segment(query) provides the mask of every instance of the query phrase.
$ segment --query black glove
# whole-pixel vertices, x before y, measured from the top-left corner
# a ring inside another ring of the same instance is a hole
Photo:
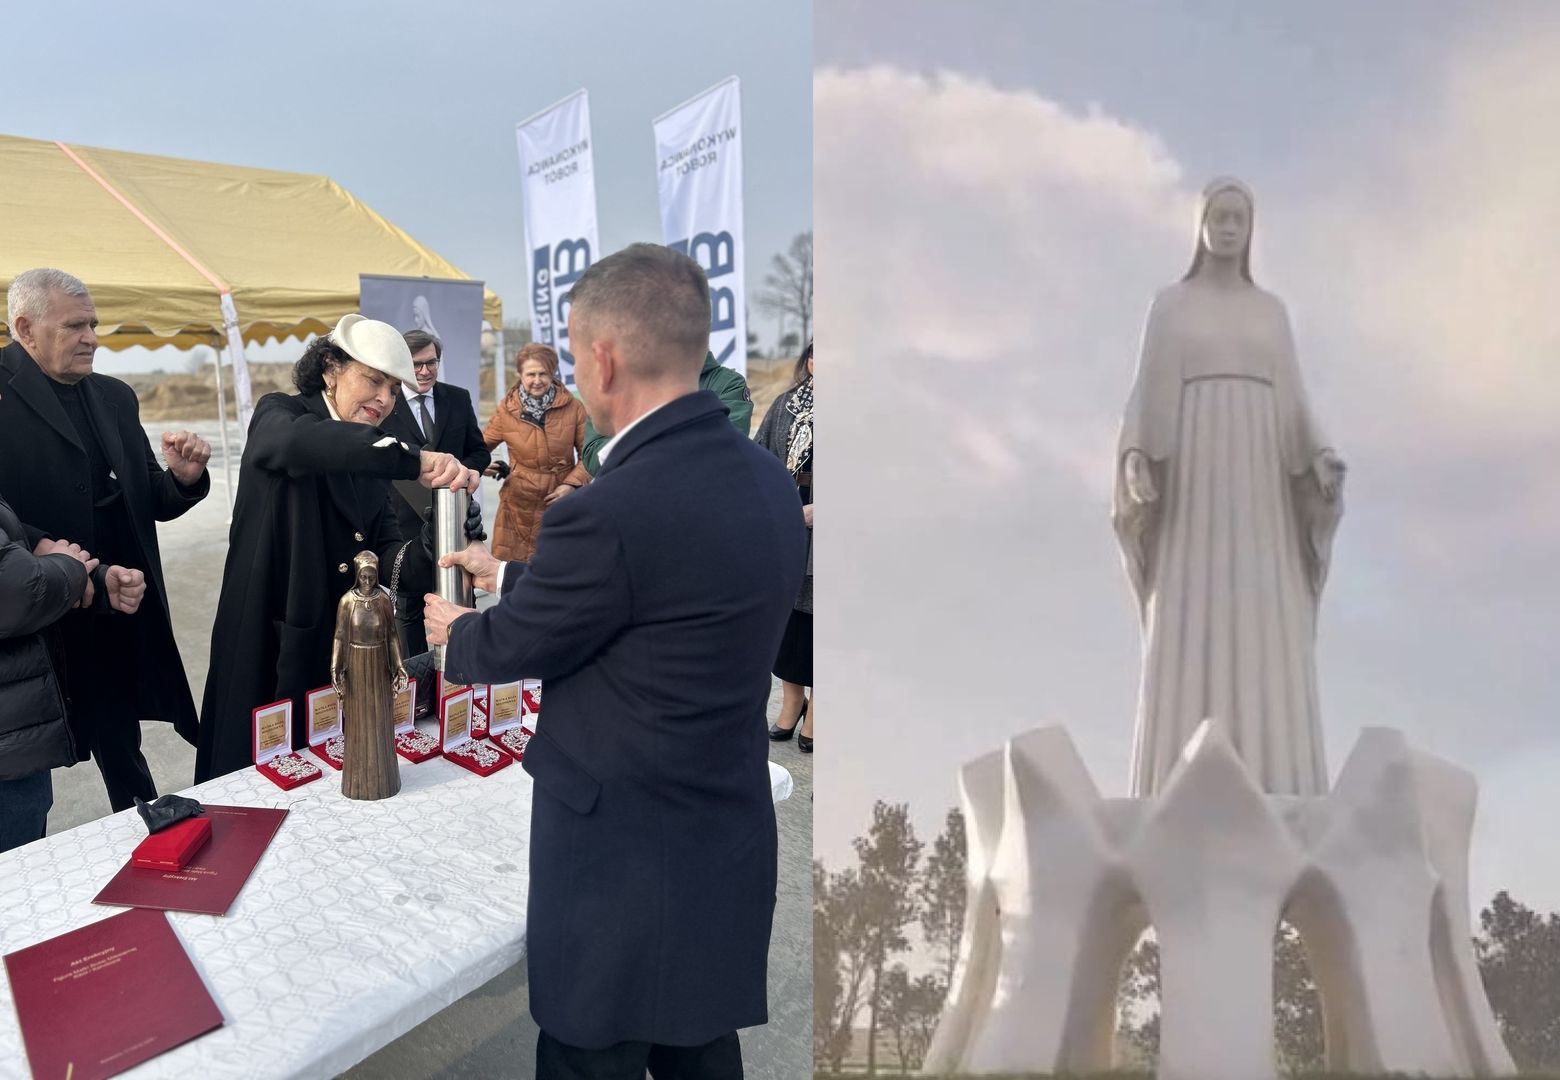
[[[509,463],[505,461],[494,461],[492,464],[495,471],[495,478],[501,481],[506,480],[511,471],[511,467]]]
[[[488,538],[484,528],[481,506],[474,500],[468,502],[468,509],[464,526],[465,537],[468,541],[484,541]]]
[[[170,794],[163,796],[151,804],[135,796],[136,807],[151,834],[187,818],[203,813],[203,807],[197,801]]]

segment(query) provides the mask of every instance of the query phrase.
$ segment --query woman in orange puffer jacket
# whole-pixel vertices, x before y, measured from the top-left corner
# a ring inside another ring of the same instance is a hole
[[[546,344],[528,343],[515,355],[519,381],[506,395],[482,433],[489,450],[505,443],[508,449],[508,474],[501,488],[492,541],[492,553],[502,560],[530,561],[545,507],[591,480],[580,459],[587,418],[583,405],[560,383],[558,353]],[[487,469],[488,476],[504,476],[504,469],[496,462]]]

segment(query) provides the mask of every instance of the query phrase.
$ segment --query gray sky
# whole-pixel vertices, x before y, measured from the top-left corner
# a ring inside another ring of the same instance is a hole
[[[1210,4],[1074,3],[959,5],[873,2],[819,7],[815,83],[821,365],[847,497],[825,498],[818,650],[826,688],[814,848],[835,869],[847,863],[875,798],[909,802],[928,840],[956,798],[957,767],[1029,727],[1065,724],[1104,795],[1125,794],[1140,658],[1136,617],[1107,516],[1113,446],[1150,297],[1184,272],[1192,252],[1194,194],[1212,174],[1234,172],[1256,188],[1256,278],[1288,304],[1314,409],[1350,466],[1346,508],[1320,618],[1319,670],[1329,765],[1335,778],[1363,725],[1399,726],[1416,746],[1472,769],[1482,785],[1471,881],[1477,906],[1502,886],[1533,906],[1560,911],[1560,841],[1552,838],[1560,767],[1560,591],[1553,562],[1560,539],[1560,382],[1554,296],[1560,289],[1560,152],[1534,123],[1560,110],[1560,6],[1541,3]]]
[[[690,0],[668,5],[582,0],[567,4],[278,1],[262,5],[152,2],[82,5],[67,14],[47,4],[7,4],[0,20],[5,88],[0,131],[19,136],[326,175],[502,297],[506,319],[527,317],[516,122],[583,86],[590,91],[601,244],[610,251],[636,240],[660,241],[652,119],[730,74],[743,79],[746,277],[750,294],[761,284],[770,257],[811,226],[811,4],[749,0]],[[750,325],[767,345],[775,337],[775,319],[753,310]]]

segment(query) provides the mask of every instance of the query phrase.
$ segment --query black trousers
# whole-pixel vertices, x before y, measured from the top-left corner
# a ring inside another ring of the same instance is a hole
[[[70,626],[65,638],[67,708],[70,725],[80,750],[89,750],[102,776],[112,809],[116,812],[133,807],[136,795],[150,802],[157,797],[154,781],[141,750],[141,730],[139,720],[125,705],[126,692],[141,675],[137,641],[131,617],[94,614],[76,616],[80,621]]]
[[[538,1038],[536,1064],[536,1080],[643,1080],[647,1071],[654,1080],[743,1080],[740,1042],[735,1030],[701,1046],[679,1047],[642,1042],[624,1042],[602,1049],[586,1049],[566,1045],[541,1031]]]

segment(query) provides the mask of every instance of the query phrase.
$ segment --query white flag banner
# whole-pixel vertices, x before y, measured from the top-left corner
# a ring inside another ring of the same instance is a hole
[[[553,346],[559,354],[563,382],[572,389],[574,362],[568,347],[567,319],[569,291],[588,268],[598,247],[596,200],[587,91],[583,89],[516,125],[522,181],[532,339]]]
[[[706,270],[710,284],[712,308],[710,350],[719,362],[745,374],[746,348],[740,94],[739,78],[732,76],[654,121],[660,206],[664,243],[695,258]]]

